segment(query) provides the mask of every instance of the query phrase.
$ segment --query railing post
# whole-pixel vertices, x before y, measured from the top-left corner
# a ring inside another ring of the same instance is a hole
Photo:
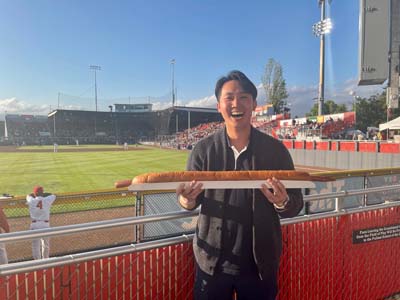
[[[343,201],[344,197],[336,197],[335,200],[335,212],[338,212],[336,213],[340,212],[340,209],[341,211],[343,205]]]
[[[142,194],[141,192],[137,192],[136,197],[136,203],[135,210],[136,214],[135,216],[137,217],[142,215]],[[140,242],[141,236],[141,230],[140,230],[143,225],[141,224],[137,225],[135,225],[135,238],[134,242],[136,243]]]

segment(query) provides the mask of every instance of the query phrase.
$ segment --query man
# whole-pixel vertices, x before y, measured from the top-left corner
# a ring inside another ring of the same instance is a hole
[[[0,206],[0,226],[1,230],[7,233],[11,231],[10,230],[8,222],[5,214],[2,208]],[[6,264],[8,263],[8,259],[5,245],[4,243],[0,243],[0,264]],[[0,199],[6,199],[10,197],[8,197],[0,197]]]
[[[27,195],[26,199],[29,206],[29,210],[31,219],[31,223],[30,228],[32,230],[46,228],[50,227],[49,221],[51,204],[52,205],[56,198],[56,196],[52,194],[48,193],[44,193],[43,187],[39,186],[35,186],[31,194]],[[50,249],[50,242],[49,238],[41,238],[32,240],[32,254],[34,259],[40,259],[49,257]]]
[[[177,189],[180,205],[190,211],[201,205],[201,210],[193,243],[193,248],[196,261],[196,276],[194,288],[195,299],[232,299],[232,295],[235,291],[238,299],[275,299],[277,292],[277,274],[281,250],[281,233],[279,217],[291,217],[297,215],[303,207],[303,198],[300,189],[286,190],[283,184],[275,178],[265,180],[271,187],[271,191],[265,183],[260,190],[243,189],[209,190],[202,191],[202,185],[194,180],[187,186],[181,184]],[[282,143],[252,127],[251,122],[252,112],[256,107],[257,88],[241,71],[233,71],[217,82],[215,90],[218,110],[222,115],[226,126],[214,134],[198,142],[191,153],[187,165],[188,170],[204,171],[255,170],[268,170],[295,169],[289,153]]]

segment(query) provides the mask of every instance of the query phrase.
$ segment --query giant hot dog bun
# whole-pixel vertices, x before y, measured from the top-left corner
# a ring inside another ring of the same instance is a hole
[[[187,182],[195,180],[198,181],[230,181],[253,180],[265,180],[274,177],[280,180],[290,180],[313,181],[332,181],[333,179],[328,177],[311,175],[307,172],[303,172],[292,170],[277,170],[275,171],[179,171],[171,172],[149,173],[142,174],[137,176],[132,180],[132,184],[154,183],[175,182]]]

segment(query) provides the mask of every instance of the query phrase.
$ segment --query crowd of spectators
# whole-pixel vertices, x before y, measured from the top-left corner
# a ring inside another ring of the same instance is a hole
[[[7,115],[6,118],[4,131],[8,132],[7,133],[7,138],[11,138],[15,144],[21,145],[28,144],[38,144],[48,142],[50,141],[51,134],[47,122],[47,118],[42,116],[24,115]],[[4,139],[6,136],[4,133]]]
[[[369,137],[365,135],[361,138],[358,129],[356,138],[349,132],[354,131],[354,121],[348,121],[339,118],[333,119],[332,116],[321,123],[316,120],[307,120],[303,123],[298,122],[294,119],[283,120],[268,118],[253,121],[253,126],[261,131],[271,135],[279,139],[352,139],[365,139]],[[161,147],[165,147],[179,149],[191,149],[196,143],[200,139],[212,133],[224,124],[220,122],[211,122],[213,123],[202,124],[192,128],[187,129],[172,136],[164,136],[157,141]],[[369,135],[370,139],[377,139],[377,134],[373,135]]]

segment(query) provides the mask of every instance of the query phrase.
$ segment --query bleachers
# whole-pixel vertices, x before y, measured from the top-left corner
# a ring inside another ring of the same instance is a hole
[[[7,129],[7,137],[15,143],[20,145],[27,144],[46,144],[50,143],[50,138],[51,136],[47,120],[47,116],[21,115],[12,114],[10,115],[6,115],[5,120],[5,125]]]

